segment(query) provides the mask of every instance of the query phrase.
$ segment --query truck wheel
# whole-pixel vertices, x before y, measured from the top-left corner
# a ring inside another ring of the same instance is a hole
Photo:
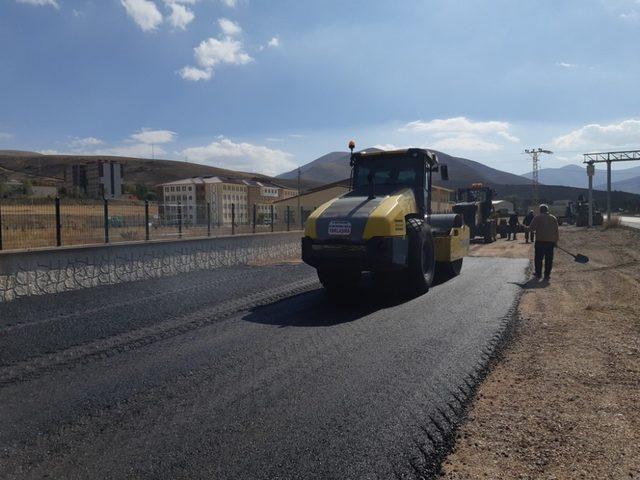
[[[460,274],[462,267],[463,259],[459,259],[452,262],[437,262],[435,271],[436,275],[436,280],[440,282],[448,280]]]
[[[320,282],[326,290],[338,292],[355,287],[358,283],[361,277],[361,272],[358,270],[332,269],[318,269],[317,274]]]
[[[415,218],[409,218],[406,227],[409,239],[408,252],[408,260],[407,277],[409,290],[414,294],[419,295],[427,292],[433,281],[435,268],[435,256],[433,239],[430,228],[426,225],[423,220]]]

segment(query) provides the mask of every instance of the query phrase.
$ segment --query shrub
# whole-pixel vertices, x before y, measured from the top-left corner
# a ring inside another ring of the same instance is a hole
[[[603,229],[616,228],[620,226],[621,224],[620,216],[612,215],[611,218],[607,218],[603,223]]]

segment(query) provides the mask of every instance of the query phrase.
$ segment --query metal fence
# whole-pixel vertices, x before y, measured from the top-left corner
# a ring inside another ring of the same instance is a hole
[[[226,205],[223,211],[217,212],[210,204],[186,205],[179,203],[129,202],[106,200],[97,202],[81,201],[73,199],[55,199],[51,200],[16,201],[6,200],[0,201],[0,250],[16,250],[33,248],[155,240],[301,230],[311,210],[300,208],[299,213],[296,208],[266,204],[245,205],[233,204]]]

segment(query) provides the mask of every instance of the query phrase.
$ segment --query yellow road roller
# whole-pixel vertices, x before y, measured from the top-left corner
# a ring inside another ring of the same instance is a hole
[[[451,277],[460,274],[464,256],[468,254],[470,233],[459,214],[433,214],[431,209],[432,197],[432,176],[438,172],[443,180],[448,180],[448,166],[439,164],[436,154],[426,149],[414,148],[393,151],[353,152],[355,144],[350,141],[351,187],[349,192],[318,207],[308,218],[302,241],[302,260],[316,269],[320,281],[327,290],[343,292],[357,284],[363,272],[374,272],[375,278],[398,285],[416,295],[427,291],[437,276]]]

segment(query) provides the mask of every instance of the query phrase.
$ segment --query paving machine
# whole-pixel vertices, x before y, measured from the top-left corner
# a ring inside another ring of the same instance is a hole
[[[468,188],[460,188],[457,192],[457,198],[458,202],[453,207],[454,212],[460,214],[463,218],[465,224],[469,226],[471,239],[481,237],[485,243],[491,243],[495,241],[497,237],[497,221],[492,214],[494,209],[493,205],[493,201],[496,194],[494,189],[485,186],[481,183],[474,183]]]
[[[469,247],[469,228],[463,225],[462,216],[455,214],[431,214],[432,177],[435,172],[440,172],[442,179],[448,179],[447,165],[439,165],[436,155],[428,150],[415,148],[394,151],[353,153],[354,143],[350,141],[351,187],[349,192],[318,207],[307,219],[302,245],[302,260],[316,268],[321,283],[328,290],[347,292],[356,284],[364,271],[374,272],[375,279],[415,294],[426,293],[436,276],[453,276],[459,274]]]

